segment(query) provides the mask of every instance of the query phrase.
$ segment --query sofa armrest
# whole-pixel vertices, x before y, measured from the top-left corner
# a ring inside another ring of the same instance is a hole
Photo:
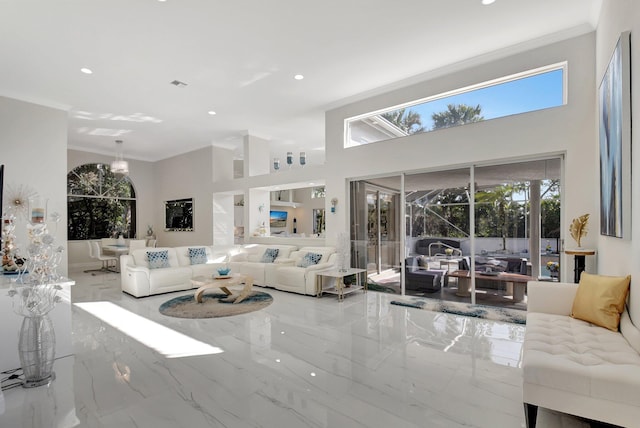
[[[577,290],[578,284],[573,283],[528,281],[527,289],[527,312],[537,312],[560,315],[570,316],[572,309],[573,302]]]
[[[295,266],[295,259],[287,258],[276,258],[273,263],[276,264],[283,266]]]
[[[137,272],[142,273],[144,273],[147,277],[148,279],[150,271],[149,268],[143,266],[127,265],[126,268],[127,271],[133,273]]]

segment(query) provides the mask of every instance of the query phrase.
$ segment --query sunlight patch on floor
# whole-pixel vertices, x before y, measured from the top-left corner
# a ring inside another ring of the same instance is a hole
[[[187,336],[127,310],[110,302],[99,301],[97,302],[75,303],[75,305],[84,310],[141,343],[155,350],[168,358],[175,358],[216,354],[224,352],[221,348],[215,347]]]

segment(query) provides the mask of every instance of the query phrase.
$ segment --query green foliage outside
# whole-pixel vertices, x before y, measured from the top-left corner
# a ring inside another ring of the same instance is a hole
[[[134,237],[136,203],[134,189],[128,177],[113,174],[110,170],[108,165],[100,164],[87,164],[76,168],[67,175],[68,190],[68,240],[77,240],[98,239],[108,237],[116,237],[121,234],[126,237]]]
[[[506,238],[523,238],[529,236],[527,221],[531,203],[513,200],[513,195],[527,193],[529,182],[520,182],[501,185],[477,191],[475,197],[475,232],[477,237],[499,237],[503,239],[503,249],[506,249]],[[422,206],[415,204],[411,207],[412,217],[412,236],[433,236],[453,238],[469,238],[469,203],[466,188],[455,189],[444,189]],[[541,236],[545,238],[560,238],[560,198],[558,180],[544,180],[541,187],[545,190],[541,197]]]
[[[482,121],[484,118],[481,114],[482,109],[480,105],[474,107],[463,104],[453,105],[455,104],[449,104],[446,111],[432,114],[433,126],[432,130],[451,127]]]
[[[382,117],[402,130],[409,135],[445,128],[482,121],[484,118],[481,113],[482,107],[478,105],[474,107],[463,104],[448,104],[447,110],[432,114],[431,119],[433,123],[432,128],[428,129],[423,126],[421,114],[411,109],[403,108],[381,114]]]
[[[414,111],[405,109],[404,108],[382,114],[381,116],[410,135],[412,134],[425,132],[425,128],[422,126],[422,122],[420,114]]]

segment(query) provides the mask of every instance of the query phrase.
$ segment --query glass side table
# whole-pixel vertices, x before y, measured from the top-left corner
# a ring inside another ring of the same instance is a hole
[[[323,293],[333,294],[338,296],[338,300],[340,301],[344,300],[345,295],[361,290],[367,291],[366,269],[356,268],[350,268],[344,272],[337,269],[333,269],[317,272],[316,277],[316,296],[321,297]],[[352,275],[356,275],[356,283],[349,286],[344,285],[344,278]],[[335,278],[335,284],[329,285],[325,285],[325,280],[328,278]]]

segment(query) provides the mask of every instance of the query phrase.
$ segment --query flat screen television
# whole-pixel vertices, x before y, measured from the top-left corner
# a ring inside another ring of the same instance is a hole
[[[273,228],[286,228],[287,214],[289,214],[285,211],[270,211],[270,227]]]

